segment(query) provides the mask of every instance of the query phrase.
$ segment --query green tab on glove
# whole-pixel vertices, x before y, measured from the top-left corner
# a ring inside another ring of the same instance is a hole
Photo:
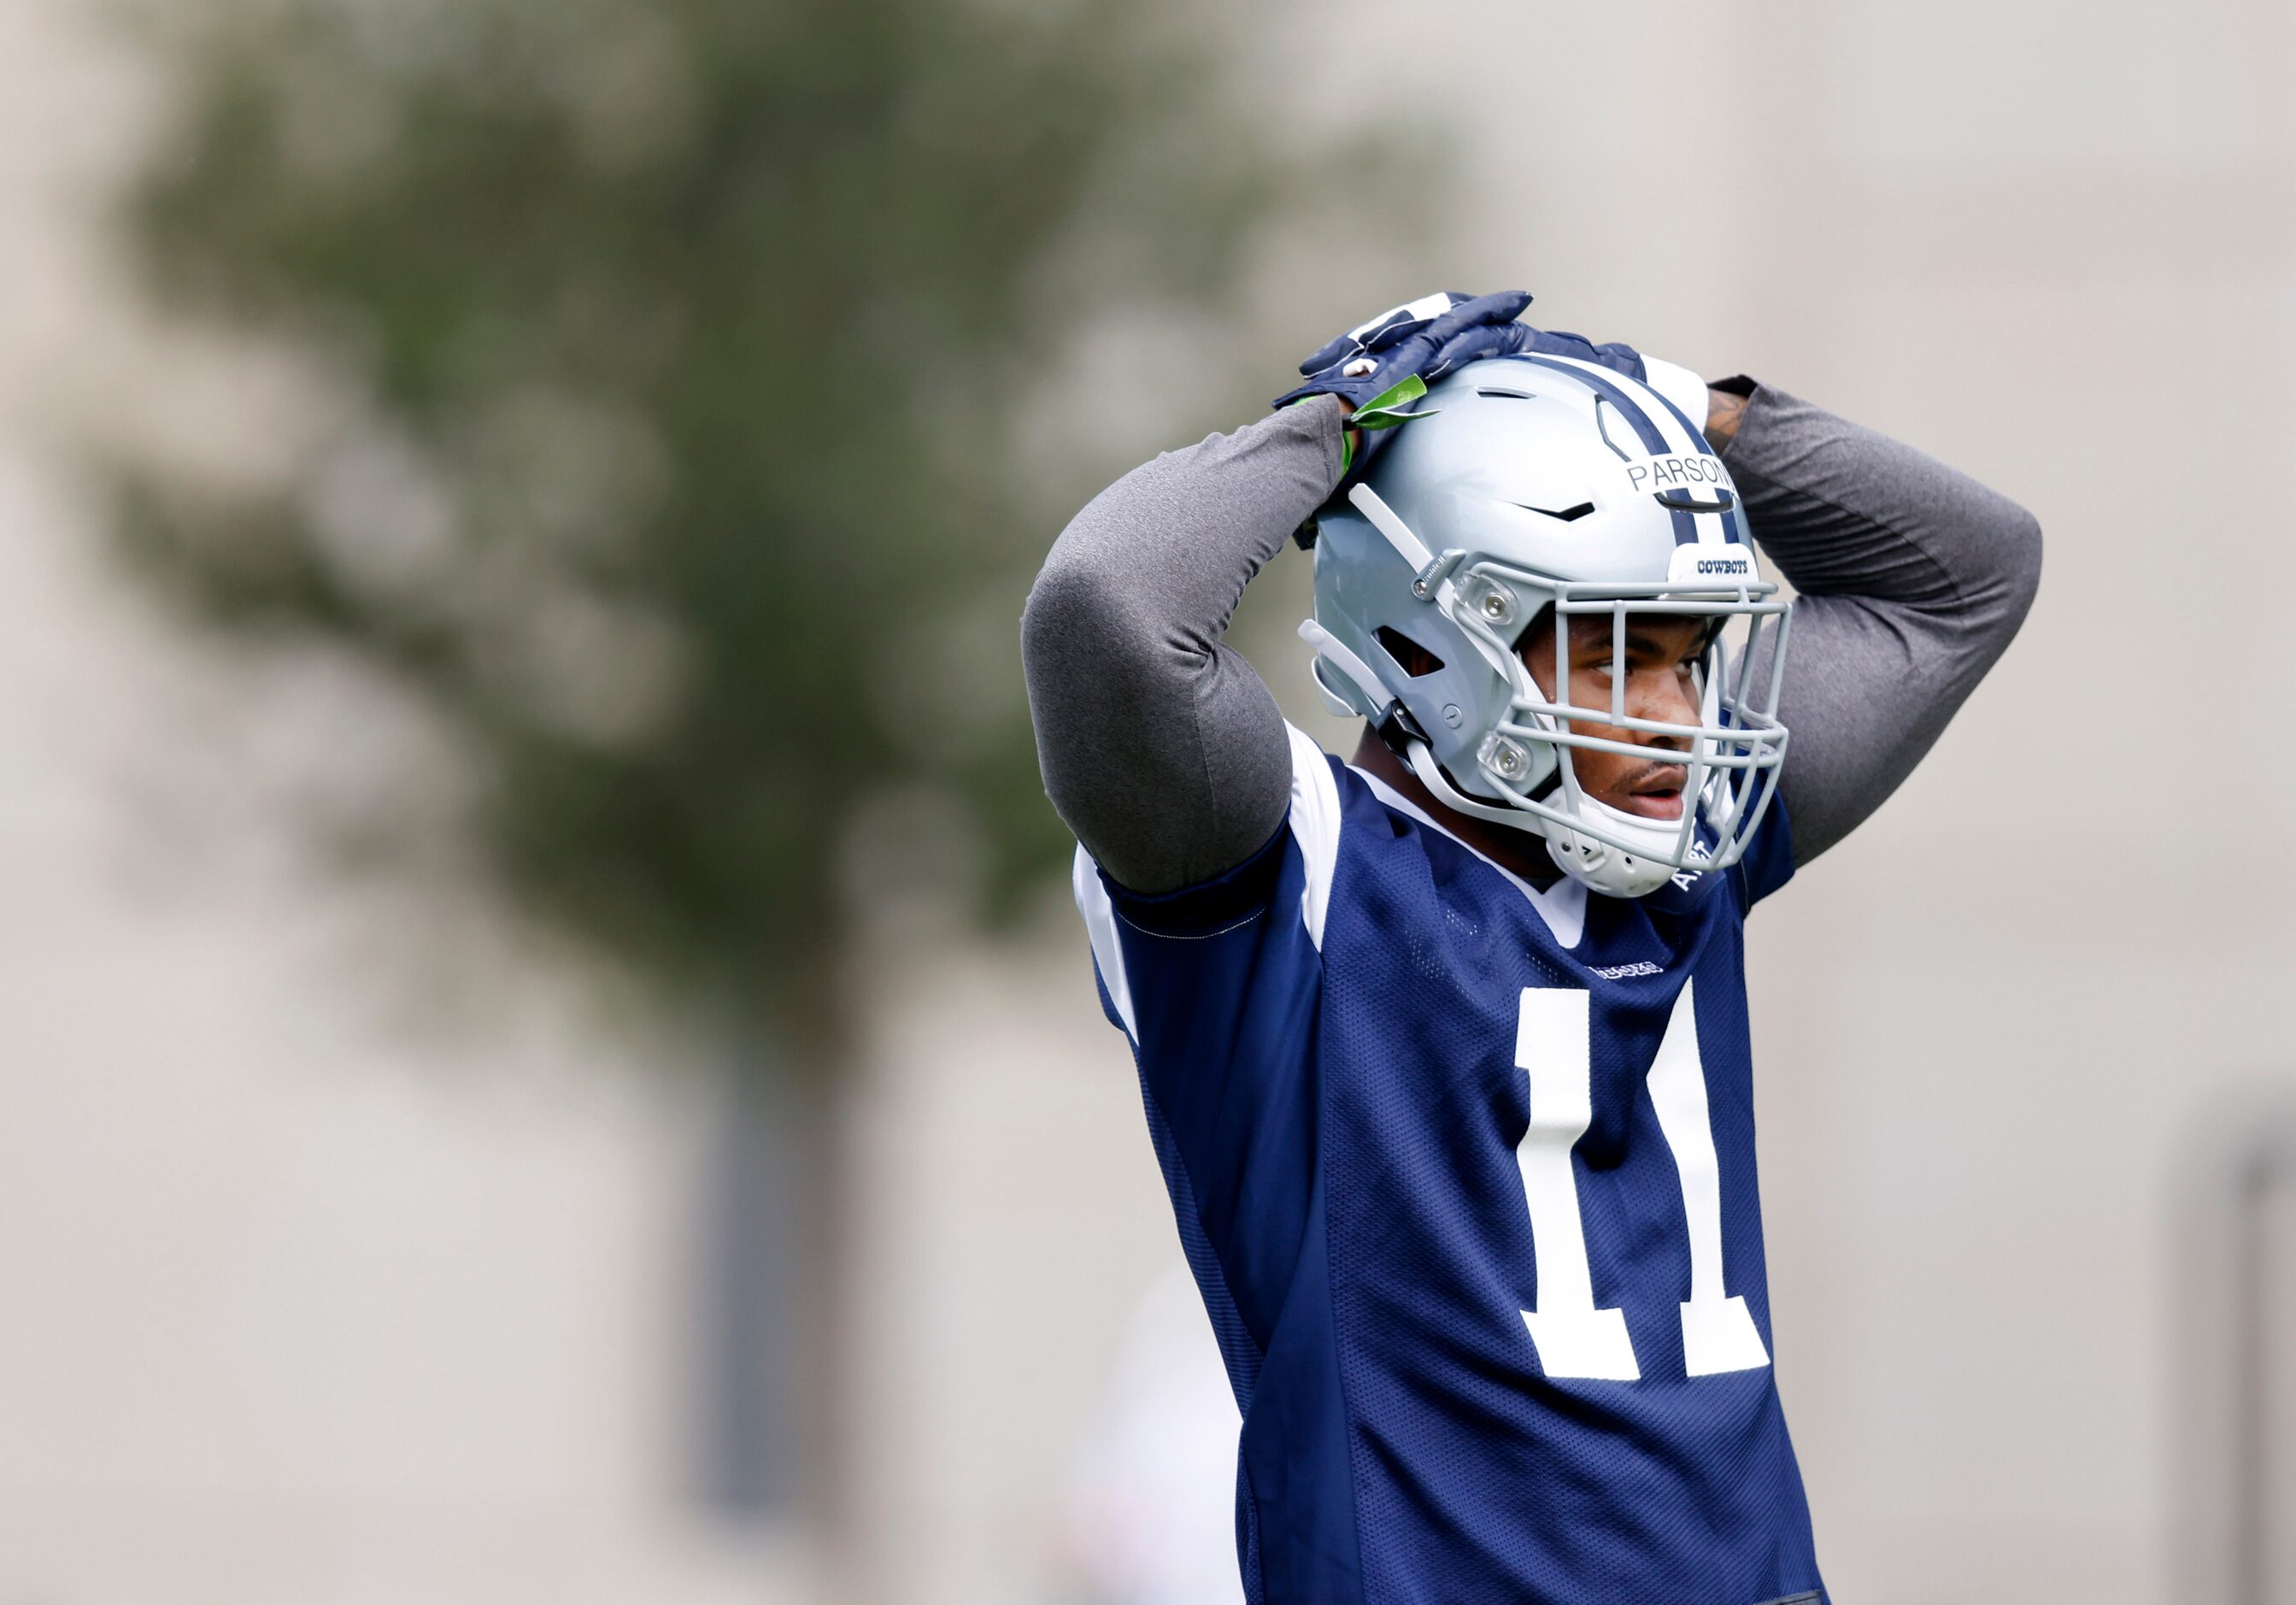
[[[1420,376],[1411,374],[1350,414],[1347,421],[1348,427],[1373,431],[1390,428],[1415,417],[1435,416],[1432,412],[1423,413],[1402,410],[1406,404],[1422,399],[1427,392],[1427,385]]]

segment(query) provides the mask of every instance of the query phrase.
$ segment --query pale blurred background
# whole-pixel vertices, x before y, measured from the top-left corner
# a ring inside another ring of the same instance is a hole
[[[2296,1580],[2296,873],[2287,862],[2296,455],[2296,12],[2281,0],[1437,4],[1212,9],[881,0],[812,9],[642,0],[0,0],[0,1605],[1211,1604],[1237,1597],[1224,1556],[1234,1422],[1185,1287],[1122,1039],[1102,1022],[1021,723],[1014,625],[1031,564],[1074,505],[1134,460],[1246,418],[1330,330],[1427,287],[1534,289],[1533,318],[1791,389],[1932,450],[2034,507],[2050,540],[2042,597],[2020,642],[1898,800],[1760,913],[1751,942],[1776,1356],[1830,1583],[1843,1605],[2289,1605]],[[1240,625],[1300,720],[1321,734],[1294,642],[1306,565],[1288,556]]]

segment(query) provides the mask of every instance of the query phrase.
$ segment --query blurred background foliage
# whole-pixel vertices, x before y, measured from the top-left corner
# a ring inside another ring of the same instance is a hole
[[[306,353],[352,403],[275,484],[226,490],[145,460],[115,465],[125,547],[167,594],[258,651],[331,643],[414,693],[472,757],[474,803],[458,823],[516,906],[705,1014],[796,1047],[798,1063],[833,1064],[841,1031],[834,970],[852,923],[852,856],[929,853],[966,864],[967,905],[991,916],[1067,850],[1037,780],[1017,671],[1016,621],[1029,574],[1059,520],[1015,483],[1012,435],[1021,400],[1108,305],[1165,305],[1215,319],[1233,305],[1255,250],[1349,160],[1280,154],[1224,93],[1218,12],[1086,0],[1024,6],[919,0],[217,0],[153,13],[179,68],[176,120],[129,210],[133,260],[164,317]],[[1232,348],[1192,358],[1199,371],[1239,360]]]

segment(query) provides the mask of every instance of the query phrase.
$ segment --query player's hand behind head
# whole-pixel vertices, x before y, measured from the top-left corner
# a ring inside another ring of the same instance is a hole
[[[1464,364],[1483,358],[1532,353],[1566,356],[1593,361],[1639,376],[1642,361],[1631,348],[1616,344],[1599,347],[1576,334],[1543,331],[1517,321],[1534,299],[1529,291],[1509,291],[1478,296],[1441,291],[1388,309],[1326,342],[1300,365],[1305,382],[1275,400],[1278,408],[1321,394],[1339,395],[1355,414],[1354,425],[1367,432],[1350,467],[1361,468],[1384,437],[1378,432],[1408,419],[1407,407],[1427,386]]]

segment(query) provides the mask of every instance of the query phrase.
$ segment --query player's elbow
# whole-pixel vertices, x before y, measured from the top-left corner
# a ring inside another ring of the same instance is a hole
[[[2037,597],[2041,578],[2043,542],[2040,523],[2031,512],[2016,503],[2005,503],[1990,547],[1996,556],[1998,605],[2009,633],[2013,634],[2030,611]]]
[[[1991,643],[1996,654],[2014,638],[2038,595],[2042,561],[2042,534],[2038,518],[2018,502],[1972,482],[1947,531],[1945,572],[1948,583],[1929,610],[1953,618],[1957,628],[1970,632],[1973,640]]]
[[[1057,547],[1031,588],[1021,618],[1022,667],[1033,696],[1055,692],[1088,663],[1103,663],[1124,638],[1128,600],[1115,578],[1098,566],[1065,561]]]

